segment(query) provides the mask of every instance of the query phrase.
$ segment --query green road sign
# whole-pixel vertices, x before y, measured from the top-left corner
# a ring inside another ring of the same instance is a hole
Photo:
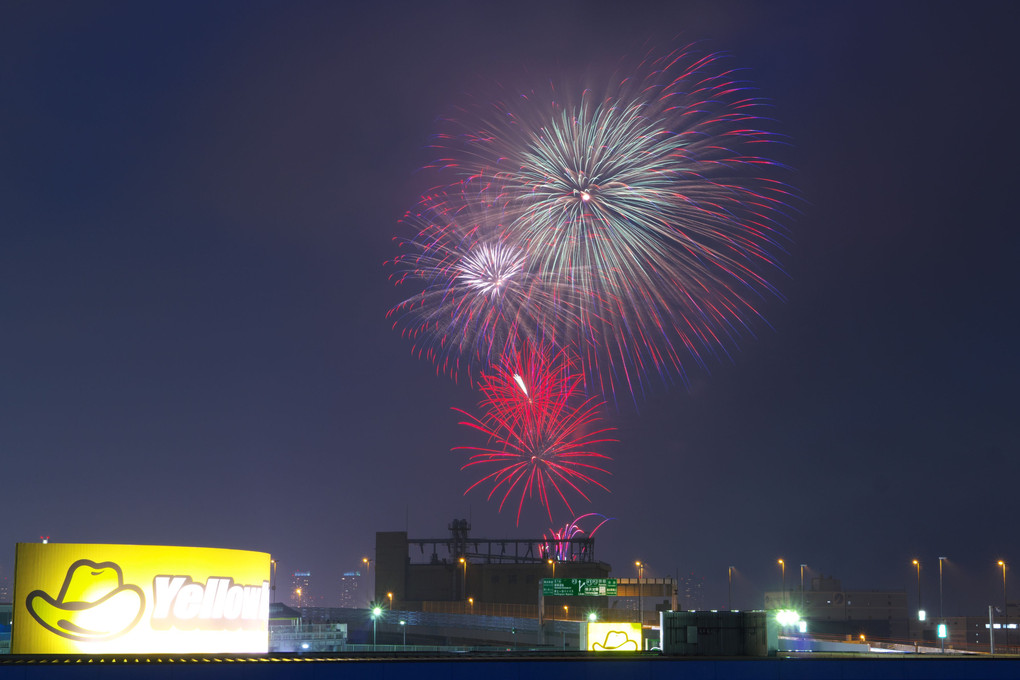
[[[617,596],[617,579],[584,578],[552,579],[546,579],[542,580],[542,588],[543,596]]]

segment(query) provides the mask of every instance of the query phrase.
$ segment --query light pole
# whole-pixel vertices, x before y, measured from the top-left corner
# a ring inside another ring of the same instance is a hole
[[[467,591],[466,584],[466,580],[467,562],[464,557],[460,557],[459,562],[463,567],[463,585],[462,596],[465,596]]]
[[[371,594],[371,599],[375,599],[374,587],[371,587],[371,580],[370,576],[371,572],[371,561],[366,556],[362,560],[365,566],[366,572],[366,583],[369,585]]]
[[[920,621],[920,613],[922,609],[921,592],[920,569],[920,563],[918,559],[913,559],[912,564],[916,567],[917,573],[917,590],[918,594],[917,599],[918,616]]]
[[[732,612],[732,574],[734,567],[729,565],[728,570],[728,610]]]
[[[470,612],[473,616],[473,606],[474,602],[473,597],[468,597],[468,602],[470,606]]]
[[[801,616],[804,616],[805,599],[804,590],[804,569],[808,566],[802,563],[800,566],[800,579],[801,601]]]
[[[938,557],[939,563],[939,623],[940,625],[944,624],[943,615],[943,562],[949,558],[943,556]],[[944,653],[944,638],[940,638],[940,648],[942,653]]]
[[[1002,629],[1005,630],[1005,642],[1004,646],[1007,654],[1009,653],[1009,630],[1007,625],[1008,621],[1007,612],[1008,614],[1007,596],[1006,583],[1006,563],[1002,560],[1000,560],[996,563],[1001,567],[1002,573],[1003,597],[1003,622]]]
[[[783,559],[778,559],[778,563],[781,568],[782,595],[783,605],[784,607],[787,606],[787,601],[785,587],[785,563]]]
[[[377,619],[381,616],[382,612],[382,608],[377,606],[372,609],[373,633],[373,652],[376,648],[377,632]]]
[[[391,592],[387,592],[387,596],[389,601],[389,608],[392,612],[393,606],[393,593]]]
[[[399,622],[403,635],[403,648],[407,649],[406,648],[406,620],[400,620]]]
[[[271,601],[275,603],[276,580],[277,562],[275,559],[271,559],[271,565],[272,569],[271,578],[271,585],[270,589],[272,594],[272,598]]]
[[[556,562],[552,559],[548,559],[547,562],[552,568],[552,578],[555,578],[556,564]]]
[[[643,617],[642,584],[643,572],[644,564],[640,561],[636,561],[635,564],[638,570],[639,607],[639,624],[643,625]]]
[[[565,614],[565,620],[569,620],[569,606],[567,605],[563,605],[564,610]]]

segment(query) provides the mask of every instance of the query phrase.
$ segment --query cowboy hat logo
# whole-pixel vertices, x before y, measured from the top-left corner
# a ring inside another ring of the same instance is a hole
[[[595,642],[591,647],[595,650],[602,650],[606,651],[613,650],[629,650],[638,651],[638,642],[630,638],[625,631],[609,631],[606,636],[604,643]]]
[[[61,637],[82,642],[111,640],[126,633],[138,623],[144,613],[145,597],[138,585],[124,584],[120,566],[113,562],[96,563],[82,558],[69,567],[59,593],[55,598],[42,590],[36,590],[28,594],[25,606],[40,625]]]

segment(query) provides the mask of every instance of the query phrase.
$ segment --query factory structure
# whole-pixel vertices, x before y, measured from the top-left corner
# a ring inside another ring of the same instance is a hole
[[[412,538],[405,532],[379,532],[376,536],[374,600],[393,609],[552,619],[580,620],[584,614],[594,613],[601,619],[641,621],[647,625],[658,623],[658,612],[677,609],[677,591],[674,579],[613,579],[616,589],[612,595],[543,595],[542,581],[561,579],[608,580],[612,566],[597,559],[594,537],[584,535],[568,538],[498,539],[472,537],[467,520],[459,519],[448,524],[449,535],[441,538]]]

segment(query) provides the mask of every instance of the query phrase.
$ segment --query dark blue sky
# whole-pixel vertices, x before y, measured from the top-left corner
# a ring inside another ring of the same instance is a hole
[[[409,529],[414,536],[444,536],[450,519],[470,516],[477,537],[537,536],[550,524],[535,511],[518,528],[480,495],[461,496],[471,480],[450,448],[465,440],[451,406],[470,408],[478,397],[414,357],[383,316],[400,298],[384,271],[400,216],[429,184],[420,172],[437,119],[480,80],[577,75],[621,58],[697,40],[732,54],[773,104],[777,128],[792,140],[783,156],[802,195],[783,293],[764,309],[773,327],[709,373],[693,370],[691,388],[662,388],[632,411],[610,416],[620,429],[610,494],[595,494],[590,509],[617,518],[602,529],[597,551],[624,577],[643,559],[651,576],[693,571],[707,577],[711,606],[724,604],[727,565],[736,565],[735,605],[760,605],[760,591],[778,586],[777,557],[841,579],[847,587],[915,588],[912,558],[920,557],[928,597],[936,591],[937,555],[948,555],[947,610],[972,613],[1001,598],[996,559],[1017,564],[1018,319],[1013,264],[1017,250],[1016,13],[1010,3],[722,2],[383,3],[373,8],[335,3],[5,2],[0,7],[0,438],[5,520],[0,523],[0,564],[10,573],[15,543],[49,535],[62,542],[156,543],[246,548],[273,552],[285,571],[301,568],[331,580],[373,552],[374,531]]]

